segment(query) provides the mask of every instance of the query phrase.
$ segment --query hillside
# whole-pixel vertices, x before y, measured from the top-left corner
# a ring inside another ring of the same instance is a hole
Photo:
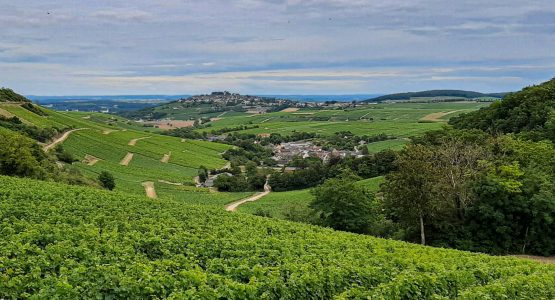
[[[102,171],[108,171],[115,176],[116,190],[144,195],[147,188],[145,185],[153,186],[158,197],[172,197],[192,202],[198,202],[224,204],[246,196],[246,193],[214,193],[204,189],[195,189],[194,178],[197,174],[197,169],[202,165],[208,168],[221,168],[227,163],[220,155],[231,146],[204,141],[189,140],[156,134],[149,128],[140,127],[135,123],[125,119],[102,114],[66,113],[49,110],[36,105],[30,110],[24,105],[0,103],[0,113],[16,117],[24,123],[16,127],[5,121],[0,121],[0,126],[13,130],[23,128],[22,133],[43,143],[45,150],[53,151],[59,145],[76,160],[70,165],[72,169],[77,169],[88,178],[95,180]],[[45,146],[58,138],[60,143]]]
[[[0,102],[30,102],[30,100],[21,95],[20,95],[16,93],[12,90],[7,88],[0,88]]]
[[[494,104],[476,111],[453,118],[449,121],[455,128],[466,129],[475,128],[494,133],[523,133],[534,139],[550,139],[555,142],[555,119],[553,113],[555,109],[555,78],[551,80],[538,85],[525,88],[521,91],[506,96],[503,101]]]
[[[465,99],[488,98],[502,98],[504,95],[504,93],[491,93],[487,94],[478,92],[471,91],[457,90],[426,90],[428,91],[412,92],[398,93],[385,95],[365,100],[363,102],[381,102],[390,100],[393,101],[406,100],[410,100],[413,98],[461,98]]]
[[[0,215],[3,238],[0,242],[0,298],[26,298],[31,296],[39,298],[190,298],[261,299],[376,298],[404,299],[445,298],[475,299],[506,297],[510,298],[551,299],[555,297],[555,267],[513,258],[493,257],[465,252],[427,247],[335,231],[317,227],[235,213],[168,200],[155,201],[126,194],[9,177],[0,177]]]
[[[227,92],[214,92],[210,94],[192,96],[156,106],[135,111],[121,112],[122,116],[133,119],[147,119],[151,120],[160,119],[193,120],[203,118],[216,118],[224,115],[229,116],[237,115],[256,114],[271,111],[278,111],[295,104],[292,100],[279,99],[271,97],[244,95],[233,93]]]

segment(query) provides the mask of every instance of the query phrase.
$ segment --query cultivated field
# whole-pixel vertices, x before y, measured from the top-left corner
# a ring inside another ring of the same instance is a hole
[[[286,135],[296,132],[312,132],[327,135],[340,131],[350,131],[358,135],[376,135],[382,133],[402,138],[421,134],[426,131],[440,128],[449,118],[465,112],[474,111],[486,104],[476,102],[465,102],[461,103],[400,103],[369,105],[361,108],[319,110],[315,109],[304,109],[294,112],[279,112],[248,116],[226,116],[217,121],[211,122],[211,126],[198,131],[208,131],[236,127],[243,124],[250,128],[239,132],[259,134],[278,133]],[[405,142],[400,139],[393,146],[401,145]],[[434,120],[427,120],[431,114]]]
[[[39,127],[75,128],[59,138],[59,143],[79,161],[72,165],[77,168],[88,177],[96,178],[101,171],[108,171],[113,174],[116,180],[116,190],[145,195],[145,182],[150,182],[157,196],[170,196],[187,201],[189,198],[193,202],[198,203],[199,193],[184,189],[178,186],[165,184],[159,181],[173,182],[180,184],[192,185],[199,166],[203,165],[208,168],[221,168],[227,163],[220,156],[230,146],[210,142],[190,140],[184,141],[178,138],[159,135],[128,120],[103,114],[77,113],[65,113],[47,110],[48,116],[39,116],[17,105],[7,104],[1,104],[0,108],[22,118]],[[244,193],[237,194],[209,193],[206,203],[228,203],[243,197]]]
[[[488,256],[460,251],[435,248],[347,233],[324,228],[224,211],[221,207],[199,206],[169,199],[149,199],[124,193],[102,191],[97,189],[0,176],[0,211],[3,221],[0,245],[0,297],[10,299],[33,297],[43,299],[66,298],[103,298],[126,299],[135,298],[180,299],[198,296],[209,299],[353,299],[357,298],[414,299],[500,299],[504,298],[555,299],[555,267],[517,258]]]

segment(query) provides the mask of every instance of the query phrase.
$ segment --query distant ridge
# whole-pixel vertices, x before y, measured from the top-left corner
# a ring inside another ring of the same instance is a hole
[[[390,100],[410,100],[411,98],[428,97],[451,97],[472,99],[479,98],[488,97],[499,98],[503,98],[506,93],[482,93],[473,91],[457,90],[426,90],[428,91],[410,92],[390,94],[364,100],[364,102],[380,102]]]

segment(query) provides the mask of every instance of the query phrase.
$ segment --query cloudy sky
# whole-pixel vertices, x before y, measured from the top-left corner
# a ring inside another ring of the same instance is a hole
[[[137,0],[84,1],[74,0],[0,0],[0,86],[6,86],[25,94],[48,95],[153,94],[176,94],[203,93],[219,90],[259,94],[334,94],[381,93],[450,88],[492,92],[514,90],[555,77],[555,0],[224,0]]]

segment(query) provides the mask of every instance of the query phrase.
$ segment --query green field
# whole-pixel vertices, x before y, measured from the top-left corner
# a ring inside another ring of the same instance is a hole
[[[304,190],[299,190],[283,192],[272,192],[259,200],[252,202],[248,202],[238,207],[238,211],[246,213],[255,214],[263,212],[274,218],[282,219],[286,219],[288,213],[293,210],[307,210],[311,201],[315,198],[311,193],[311,189],[302,189]],[[357,185],[362,186],[373,192],[378,191],[380,185],[384,180],[384,176],[362,180],[357,182]]]
[[[246,116],[224,117],[220,120],[211,122],[211,126],[198,131],[207,131],[231,128],[241,125],[258,126],[258,128],[251,128],[240,132],[257,134],[276,133],[287,135],[293,132],[312,132],[327,135],[340,131],[350,131],[358,135],[376,135],[382,133],[402,138],[421,134],[426,131],[440,128],[448,118],[465,112],[469,112],[484,106],[486,104],[473,102],[463,102],[461,103],[400,103],[369,105],[357,108],[324,110],[312,109],[302,109],[296,112],[280,112]],[[449,114],[434,121],[424,123],[421,119],[431,114],[444,112]],[[402,143],[398,142],[397,147]]]
[[[89,178],[96,178],[101,171],[108,171],[113,174],[116,179],[116,190],[145,195],[145,190],[141,183],[149,181],[154,183],[158,196],[171,197],[195,203],[206,203],[222,205],[244,197],[249,193],[208,193],[207,189],[201,190],[189,189],[185,186],[179,186],[165,183],[161,181],[188,185],[192,185],[198,169],[202,165],[208,168],[221,168],[227,163],[220,155],[231,147],[223,144],[202,141],[190,140],[183,141],[179,138],[161,135],[151,132],[152,128],[143,128],[120,117],[96,113],[71,113],[59,112],[43,109],[49,116],[39,116],[17,105],[1,104],[0,108],[5,110],[39,127],[78,128],[84,129],[72,133],[62,144],[65,150],[71,153],[78,161],[72,164]],[[133,157],[127,166],[119,164],[127,153],[133,153]],[[89,165],[85,158],[88,154],[100,160],[93,165]],[[160,162],[164,155],[171,153],[168,163]],[[128,145],[131,139],[145,138],[137,141],[134,146]]]
[[[73,299],[81,298],[114,299],[160,298],[251,299],[351,299],[355,298],[420,299],[551,299],[555,298],[555,267],[521,259],[490,256],[459,251],[420,246],[406,243],[335,231],[314,226],[228,212],[216,207],[194,205],[168,199],[153,200],[118,192],[108,192],[89,188],[0,176],[0,232],[0,298]]]

